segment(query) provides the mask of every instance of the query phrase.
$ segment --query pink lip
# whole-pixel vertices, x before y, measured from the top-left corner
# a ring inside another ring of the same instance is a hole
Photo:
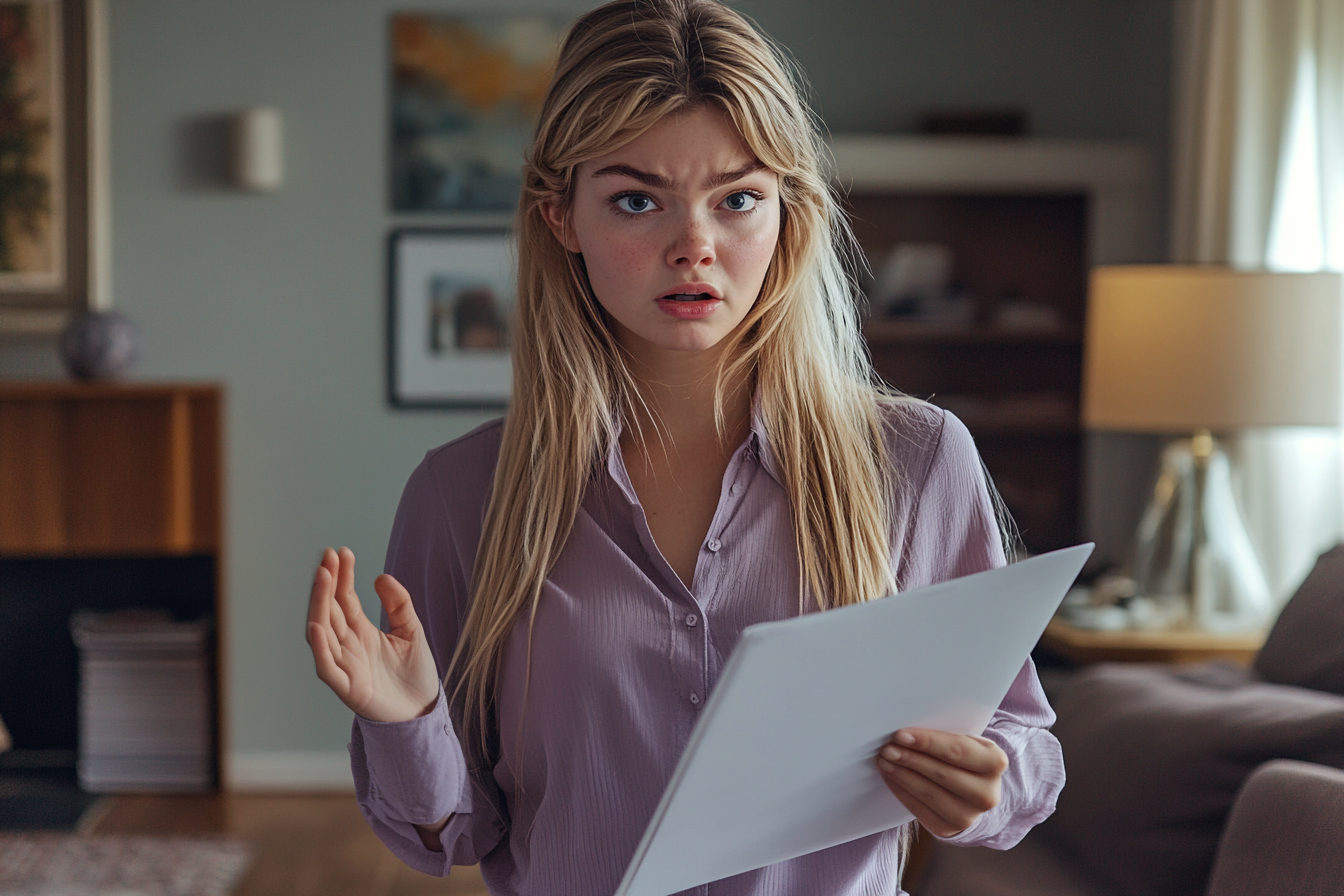
[[[712,284],[701,282],[688,282],[678,284],[666,290],[655,299],[661,311],[677,320],[701,320],[712,314],[722,302],[722,295]],[[672,297],[679,295],[699,295],[704,294],[710,298],[695,300],[676,299]]]
[[[661,297],[655,301],[662,312],[674,318],[681,320],[698,320],[709,316],[723,302],[715,298],[690,301]]]
[[[683,294],[693,295],[703,293],[707,294],[717,301],[722,299],[721,293],[711,284],[703,282],[689,282],[677,284],[667,289],[657,297],[658,301],[674,295]]]

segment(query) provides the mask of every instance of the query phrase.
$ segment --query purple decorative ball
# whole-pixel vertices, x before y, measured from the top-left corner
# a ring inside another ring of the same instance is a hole
[[[114,311],[92,311],[74,317],[60,336],[59,347],[61,356],[69,375],[80,380],[111,380],[127,375],[139,360],[140,338],[138,329],[124,316]]]

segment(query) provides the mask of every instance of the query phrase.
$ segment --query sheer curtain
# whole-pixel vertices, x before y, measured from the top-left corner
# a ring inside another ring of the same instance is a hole
[[[1170,255],[1175,262],[1214,263],[1292,271],[1344,270],[1344,0],[1178,0],[1176,8],[1173,191]],[[1344,529],[1344,474],[1338,433],[1276,428],[1231,437],[1227,446],[1240,470],[1242,508],[1273,593],[1281,602],[1291,595],[1320,551],[1339,540]]]

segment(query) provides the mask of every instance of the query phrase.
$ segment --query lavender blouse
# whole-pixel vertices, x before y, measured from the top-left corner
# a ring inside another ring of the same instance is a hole
[[[356,717],[350,750],[358,803],[377,835],[411,867],[446,876],[452,864],[478,864],[491,893],[521,896],[609,896],[614,892],[724,664],[746,625],[798,614],[799,579],[789,503],[758,418],[726,470],[718,506],[697,560],[691,589],[683,584],[656,547],[616,446],[602,474],[594,476],[561,557],[543,586],[532,645],[530,684],[526,679],[528,626],[525,617],[515,626],[504,652],[497,706],[501,759],[488,771],[469,773],[442,694],[430,714],[404,723],[379,723]],[[920,402],[889,411],[888,452],[902,481],[891,547],[898,587],[905,590],[999,566],[1005,561],[981,466],[969,432],[954,416]],[[468,586],[503,428],[499,420],[430,452],[410,477],[395,518],[385,568],[408,588],[441,671],[450,657],[467,611]],[[1010,758],[999,805],[952,841],[1007,849],[1052,812],[1065,778],[1059,744],[1046,729],[1055,720],[1028,659],[985,732]],[[686,891],[704,896],[873,896],[899,893],[896,831],[888,831]],[[426,850],[411,823],[431,823],[455,812],[441,836],[443,853]]]

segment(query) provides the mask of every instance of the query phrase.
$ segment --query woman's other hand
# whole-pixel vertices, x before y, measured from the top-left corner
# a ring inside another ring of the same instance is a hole
[[[888,788],[915,816],[922,826],[938,837],[951,837],[969,828],[981,815],[997,806],[1001,797],[1001,778],[1008,766],[1008,757],[999,746],[986,738],[919,728],[898,730],[878,752],[877,765]]]
[[[366,617],[353,588],[354,556],[346,547],[338,552],[327,547],[315,574],[308,614],[306,636],[313,653],[318,677],[352,710],[366,719],[384,722],[405,721],[426,714],[437,701],[439,684],[436,666],[407,590],[390,575],[379,575],[374,584],[391,629],[384,633]]]

